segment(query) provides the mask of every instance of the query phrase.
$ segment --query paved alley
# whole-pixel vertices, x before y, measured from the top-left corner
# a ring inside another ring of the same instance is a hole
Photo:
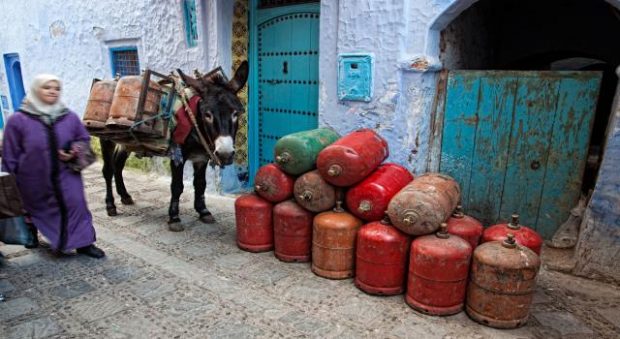
[[[314,276],[307,264],[289,264],[278,261],[271,252],[259,254],[246,253],[236,248],[233,198],[207,196],[207,204],[219,223],[211,225],[199,223],[193,210],[191,186],[187,184],[182,198],[181,215],[186,231],[178,233],[168,232],[166,223],[169,194],[169,179],[126,170],[126,184],[137,205],[123,206],[117,197],[119,217],[107,217],[104,202],[105,189],[99,163],[84,172],[89,204],[95,220],[99,244],[107,253],[107,259],[97,260],[82,256],[54,257],[44,248],[30,250],[16,246],[0,246],[5,259],[0,271],[0,291],[7,299],[0,303],[0,338],[236,338],[257,337],[380,338],[616,338],[620,330],[620,287],[542,270],[529,324],[521,329],[500,331],[479,325],[462,313],[448,317],[428,317],[415,312],[404,303],[402,296],[378,297],[368,295],[355,288],[351,280],[333,281]]]

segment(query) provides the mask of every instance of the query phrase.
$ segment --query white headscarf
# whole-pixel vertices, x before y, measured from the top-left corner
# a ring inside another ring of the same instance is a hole
[[[57,76],[49,74],[39,74],[32,81],[29,92],[24,99],[20,108],[20,109],[29,113],[42,116],[48,123],[56,120],[60,116],[67,112],[66,105],[59,100],[54,104],[50,105],[45,103],[37,96],[38,90],[50,81],[55,81],[62,86],[60,79]]]

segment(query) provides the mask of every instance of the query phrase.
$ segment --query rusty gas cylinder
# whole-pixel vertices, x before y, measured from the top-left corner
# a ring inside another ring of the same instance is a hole
[[[543,241],[542,237],[537,232],[530,228],[519,224],[519,215],[514,213],[511,217],[512,219],[510,223],[503,223],[492,226],[484,230],[481,242],[497,241],[501,241],[505,239],[509,233],[514,235],[515,241],[519,244],[528,247],[538,255],[540,255]]]
[[[312,233],[312,229],[314,214],[301,207],[292,200],[287,200],[276,205],[273,210],[275,255],[279,260],[287,262],[306,262],[310,261],[311,253]]]
[[[89,129],[100,129],[104,128],[109,115],[115,89],[117,84],[117,80],[102,80],[93,83],[88,100],[86,108],[84,113],[83,120],[84,125]]]
[[[273,245],[272,204],[264,199],[254,194],[246,194],[237,198],[235,202],[235,211],[237,244],[239,248],[251,252],[263,252],[273,249]]]
[[[467,297],[466,313],[477,322],[496,328],[514,328],[524,325],[527,321],[536,283],[536,277],[540,267],[540,259],[532,250],[516,243],[513,235],[509,233],[503,241],[492,241],[479,245],[474,252]]]
[[[395,195],[389,203],[387,212],[393,225],[409,235],[420,235],[432,233],[437,230],[442,222],[445,222],[455,208],[460,198],[460,189],[458,183],[452,178],[444,174],[432,173],[428,173],[418,177],[406,186]]]
[[[370,294],[387,295],[394,295],[402,293],[404,289],[405,277],[407,267],[407,258],[409,251],[410,237],[392,226],[387,217],[379,222],[375,221],[362,226],[358,232],[356,248],[355,285],[360,289]]]
[[[271,202],[280,202],[292,197],[295,178],[287,174],[274,164],[268,164],[261,167],[257,172],[255,178],[255,192],[263,198]]]
[[[119,79],[114,94],[112,104],[111,104],[109,117],[105,126],[124,126],[128,127],[133,125],[138,117],[139,100],[143,84],[143,76],[125,76]],[[154,116],[159,112],[161,96],[161,86],[154,81],[150,81],[149,90],[147,91],[142,114],[142,120]]]
[[[334,185],[343,187],[350,186],[361,181],[379,166],[389,155],[388,142],[374,131],[370,129],[360,129],[345,136],[328,146],[320,152],[317,158],[317,167],[325,180]]]
[[[461,311],[463,307],[472,252],[472,247],[467,241],[457,236],[453,236],[447,233],[447,223],[442,223],[439,231],[433,235],[428,235],[417,238],[412,242],[409,269],[406,303],[413,308],[424,313],[432,315],[448,315],[455,314]]]
[[[472,247],[474,250],[478,245],[484,229],[483,225],[476,219],[470,216],[464,214],[461,205],[457,205],[456,209],[452,215],[447,221],[448,233],[458,236],[468,241]]]
[[[378,221],[382,218],[392,197],[406,185],[413,180],[413,175],[405,168],[399,165],[390,163],[387,163],[380,166],[371,174],[361,182],[349,189],[346,195],[346,203],[349,211],[361,219],[369,221]]]
[[[274,152],[276,164],[282,168],[287,173],[294,175],[299,175],[315,168],[317,155],[323,149],[335,141],[341,136],[330,128],[319,128],[313,130],[303,131],[287,135],[279,139],[276,143]]]
[[[326,211],[334,207],[335,203],[336,203],[337,193],[336,189],[325,181],[319,173],[317,169],[306,173],[303,175],[297,178],[294,184],[294,197],[298,204],[310,211],[316,213]]]
[[[362,223],[362,221],[351,214],[346,212],[342,207],[342,203],[338,200],[336,208],[332,211],[320,213],[314,218],[313,225],[312,260],[312,271],[319,276],[332,279],[345,279],[354,276],[355,249],[357,232]]]

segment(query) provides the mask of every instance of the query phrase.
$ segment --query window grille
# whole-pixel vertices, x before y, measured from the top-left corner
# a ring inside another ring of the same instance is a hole
[[[183,0],[183,8],[185,27],[186,42],[188,47],[195,47],[197,44],[198,36],[198,32],[196,11],[196,7],[195,0]]]
[[[132,75],[139,75],[140,73],[139,59],[138,57],[137,48],[133,47],[124,47],[120,48],[111,48],[112,69],[112,73],[114,77],[117,73],[121,76]]]

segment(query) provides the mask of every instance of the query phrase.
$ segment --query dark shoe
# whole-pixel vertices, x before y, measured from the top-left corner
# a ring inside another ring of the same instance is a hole
[[[97,259],[102,258],[105,256],[105,252],[94,245],[91,244],[91,245],[79,248],[76,251],[77,253],[86,255],[90,257],[97,258]]]
[[[27,225],[29,229],[33,236],[33,241],[23,246],[28,249],[33,249],[39,247],[38,231],[37,230],[35,226],[31,223],[27,223]]]

